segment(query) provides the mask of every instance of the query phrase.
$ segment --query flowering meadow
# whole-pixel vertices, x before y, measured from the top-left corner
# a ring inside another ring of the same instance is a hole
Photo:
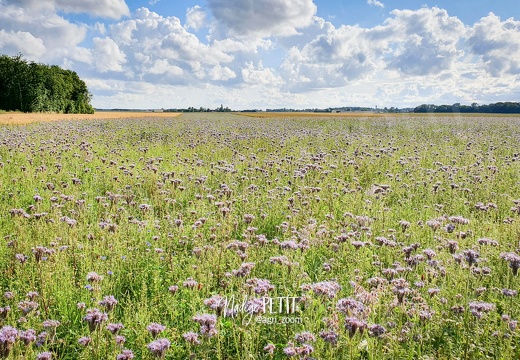
[[[520,117],[402,115],[390,117],[255,117],[196,113],[167,118],[46,122],[0,128],[0,359],[514,359],[520,359]]]

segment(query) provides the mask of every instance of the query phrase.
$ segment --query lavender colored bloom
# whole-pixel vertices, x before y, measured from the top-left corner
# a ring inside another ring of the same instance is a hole
[[[193,321],[197,322],[200,326],[200,330],[201,334],[207,336],[207,337],[211,337],[217,334],[217,330],[215,327],[217,319],[217,316],[213,314],[200,314],[193,317]]]
[[[500,254],[500,258],[501,258],[509,263],[509,267],[513,270],[513,275],[517,275],[520,268],[520,255],[517,254],[513,252],[505,252],[507,253],[502,253]]]
[[[375,337],[379,337],[386,333],[386,329],[381,325],[377,324],[373,324],[368,327],[368,331],[370,336]]]
[[[183,286],[189,288],[195,288],[198,284],[199,283],[192,278],[190,277],[185,281],[183,282]]]
[[[116,334],[122,329],[124,328],[124,325],[121,323],[109,323],[108,325],[107,323],[106,329],[111,332],[111,333],[115,335]]]
[[[103,277],[95,272],[89,272],[86,277],[87,281],[95,283],[96,282],[100,282],[103,278]]]
[[[86,337],[86,336],[84,337],[80,337],[82,338],[78,339],[78,343],[84,346],[88,346],[92,341],[92,338],[90,337]]]
[[[193,345],[197,345],[201,344],[201,342],[198,337],[198,334],[194,332],[187,332],[182,335],[185,341]]]
[[[34,301],[34,299],[38,297],[39,296],[38,292],[33,291],[26,293],[26,297],[31,300]]]
[[[36,302],[32,301],[27,301],[25,300],[18,303],[18,309],[19,309],[23,312],[24,316],[28,314],[37,308],[38,308],[38,304]]]
[[[51,360],[52,358],[52,353],[48,352],[41,352],[43,353],[39,353],[36,358],[38,360]]]
[[[360,302],[354,299],[350,298],[343,298],[338,301],[337,306],[336,306],[339,311],[347,315],[361,315],[363,314],[365,310],[365,306]]]
[[[23,254],[16,254],[15,256],[16,260],[17,260],[22,264],[23,264],[28,260],[28,256],[27,256]]]
[[[403,303],[404,297],[406,295],[410,293],[412,291],[409,289],[409,285],[408,283],[405,279],[401,278],[393,280],[392,279],[393,290],[394,294],[396,294],[399,303]]]
[[[89,330],[92,332],[98,328],[102,323],[108,320],[108,314],[101,312],[99,309],[96,308],[87,310],[87,315],[82,319],[87,322],[89,326]]]
[[[235,276],[240,277],[244,277],[248,276],[255,265],[255,263],[251,262],[247,262],[249,263],[242,263],[239,269],[235,270],[232,270],[232,274]]]
[[[274,289],[274,287],[269,280],[265,279],[252,278],[247,280],[246,283],[248,287],[253,287],[254,292],[261,295],[266,294],[270,291]]]
[[[109,311],[113,310],[113,309],[118,303],[118,302],[113,295],[108,295],[98,302],[99,305],[104,307]]]
[[[6,318],[11,309],[10,306],[6,306],[2,308],[0,308],[0,320],[2,320]]]
[[[36,331],[33,329],[27,329],[29,330],[19,332],[19,337],[22,342],[27,346],[36,341]]]
[[[314,350],[313,346],[312,346],[308,344],[302,344],[304,345],[295,348],[297,355],[298,355],[302,358],[307,358]]]
[[[324,331],[320,332],[320,336],[324,341],[333,345],[334,345],[337,343],[339,336],[339,334],[334,331],[330,330],[331,331]]]
[[[116,335],[115,337],[115,341],[117,345],[122,346],[126,342],[126,338],[124,336],[120,335]]]
[[[148,344],[147,347],[150,351],[153,356],[160,359],[164,359],[166,352],[170,346],[170,342],[168,339],[164,338],[160,338],[160,339],[155,340]]]
[[[227,300],[224,296],[216,294],[207,299],[204,300],[204,305],[205,305],[211,309],[217,311],[217,314],[220,315],[222,311],[227,305]]]
[[[265,299],[263,298],[250,298],[244,305],[244,310],[249,314],[257,314],[264,313],[265,311],[264,306],[265,308]]]
[[[171,285],[168,289],[169,291],[172,295],[176,293],[178,290],[178,286],[176,285]]]
[[[265,352],[270,355],[273,355],[276,348],[276,346],[274,344],[270,343],[263,348],[264,352]]]
[[[163,332],[166,328],[164,325],[156,323],[152,323],[147,326],[147,330],[149,331],[153,338],[156,338],[159,333]]]
[[[349,336],[352,337],[354,336],[356,332],[359,332],[361,335],[367,327],[367,323],[366,322],[355,317],[347,317],[345,320],[345,326],[346,328],[349,332]]]
[[[506,289],[502,289],[502,294],[505,296],[511,297],[516,296],[518,295],[518,291],[516,290]]]
[[[466,261],[470,267],[478,262],[478,258],[480,257],[480,254],[477,252],[473,250],[470,249],[468,250],[463,251],[463,255],[464,255]]]
[[[56,320],[44,320],[42,324],[44,328],[48,330],[50,329],[54,329],[60,325],[60,322]]]
[[[132,351],[127,349],[126,349],[122,351],[122,353],[117,355],[116,360],[130,360],[134,358],[134,355]]]
[[[0,357],[4,357],[7,358],[15,342],[18,337],[18,330],[10,326],[5,326],[0,329]]]
[[[470,302],[469,305],[470,312],[475,316],[480,319],[484,314],[489,312],[495,309],[495,305],[491,303],[481,302]]]
[[[284,354],[288,356],[288,357],[292,357],[297,355],[297,351],[294,345],[295,344],[289,343],[288,346],[283,349]]]
[[[305,332],[298,333],[295,335],[295,339],[297,343],[303,344],[311,342],[314,342],[316,339],[314,335],[310,332],[305,331]]]
[[[324,281],[322,282],[314,283],[309,286],[312,291],[317,295],[321,295],[326,296],[330,298],[334,298],[341,289],[341,287],[338,282],[334,281]]]
[[[46,344],[48,339],[49,335],[47,332],[44,331],[37,335],[37,337],[36,346],[40,347]]]

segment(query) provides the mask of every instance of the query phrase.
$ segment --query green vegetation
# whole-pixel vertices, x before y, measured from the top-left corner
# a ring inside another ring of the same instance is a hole
[[[45,65],[27,61],[20,55],[10,57],[6,55],[0,55],[0,109],[7,111],[38,112],[73,113],[95,113],[90,103],[91,97],[86,85],[75,72],[63,69],[55,65]]]
[[[470,106],[466,105],[461,105],[459,102],[452,105],[442,105],[424,104],[419,106],[414,109],[414,113],[488,113],[516,114],[520,113],[520,102],[498,102],[489,104],[481,105],[474,103]]]
[[[520,270],[520,152],[520,117],[405,116],[387,117],[270,117],[261,119],[229,114],[197,113],[177,117],[79,122],[69,121],[0,127],[0,274],[0,354],[9,359],[33,359],[47,351],[56,359],[244,359],[372,359],[519,359],[520,350]],[[296,312],[285,313],[294,296],[298,298]]]

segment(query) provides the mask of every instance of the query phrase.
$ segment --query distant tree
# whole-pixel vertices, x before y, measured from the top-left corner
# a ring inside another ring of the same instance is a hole
[[[445,113],[453,112],[462,113],[516,113],[516,114],[520,113],[520,102],[498,102],[494,103],[485,105],[479,105],[476,103],[472,103],[471,106],[463,105],[456,103],[452,105],[440,105],[424,104],[417,106],[414,110],[415,113],[428,113],[426,112]]]
[[[25,60],[22,55],[11,56],[0,55],[0,109],[11,111],[36,112],[77,113],[93,113],[95,109],[90,105],[91,96],[86,85],[74,71],[62,69],[58,66],[39,64]]]

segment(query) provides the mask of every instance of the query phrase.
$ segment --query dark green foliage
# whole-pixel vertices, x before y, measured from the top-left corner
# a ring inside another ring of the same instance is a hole
[[[26,60],[19,54],[11,57],[4,55],[0,55],[0,109],[8,111],[38,112],[73,113],[95,113],[90,103],[91,97],[85,82],[80,79],[76,72],[63,69],[58,66],[39,64]]]
[[[415,113],[503,113],[507,114],[516,113],[520,113],[520,102],[499,102],[485,105],[479,105],[474,103],[470,106],[458,103],[451,105],[442,105],[424,104],[417,106],[414,110]]]

